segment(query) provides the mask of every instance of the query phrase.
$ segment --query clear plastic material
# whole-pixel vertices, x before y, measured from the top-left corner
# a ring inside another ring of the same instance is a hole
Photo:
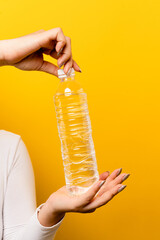
[[[61,149],[65,174],[66,186],[70,194],[75,195],[79,195],[87,191],[99,178],[93,141],[92,136],[91,126],[88,109],[87,100],[87,96],[84,92],[80,85],[75,80],[73,71],[69,76],[64,76],[66,77],[59,76],[61,80],[60,85],[54,97],[59,134],[61,142]]]

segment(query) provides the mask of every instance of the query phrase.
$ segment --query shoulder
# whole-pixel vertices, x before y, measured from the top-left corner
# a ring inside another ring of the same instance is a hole
[[[17,148],[18,145],[21,139],[21,136],[17,134],[4,130],[0,130],[0,150],[4,150],[7,149],[8,151],[8,148],[13,148],[13,149]]]
[[[0,130],[0,162],[11,162],[15,157],[16,152],[19,147],[19,143],[21,142],[21,136],[17,134],[8,131],[2,130]]]
[[[29,153],[28,155],[27,149],[20,135],[4,130],[0,130],[0,166],[1,166],[7,170],[7,173],[8,175],[13,166],[16,166],[16,164],[22,164],[23,162],[23,158],[25,162],[29,157]],[[26,157],[27,155],[27,159]]]

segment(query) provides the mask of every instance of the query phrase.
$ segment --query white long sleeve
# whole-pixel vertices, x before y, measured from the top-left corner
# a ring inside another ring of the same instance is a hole
[[[3,130],[1,130],[0,133],[0,196],[1,194],[0,201],[0,239],[7,240],[52,240],[55,235],[57,230],[62,223],[63,219],[55,225],[51,227],[45,227],[40,224],[37,217],[37,212],[40,207],[36,209],[35,185],[34,176],[33,170],[29,155],[26,147],[20,136]]]

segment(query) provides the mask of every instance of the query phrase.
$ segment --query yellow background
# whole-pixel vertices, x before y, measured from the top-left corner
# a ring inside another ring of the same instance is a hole
[[[77,240],[99,239],[148,240],[156,240],[160,238],[159,224],[160,210],[160,182],[159,178],[160,172],[160,84],[160,74],[159,70],[160,60],[160,0],[94,0],[90,1],[84,0],[79,1],[67,0],[56,1],[52,0],[30,0],[26,1],[18,0],[1,0],[0,7],[0,39],[14,38],[41,29],[48,29],[60,26],[66,35],[71,36],[73,55],[82,69],[83,74],[77,74],[77,78],[88,94],[88,101],[99,172],[123,167],[124,172],[131,173],[131,177],[127,182],[128,188],[107,205],[90,214],[67,214],[62,226],[57,233],[56,240],[72,239]],[[37,191],[37,203],[39,204],[45,201],[51,193],[65,184],[60,148],[53,98],[59,82],[54,76],[40,72],[24,72],[11,67],[1,67],[0,72],[0,128],[16,133],[21,135],[29,151],[34,167]]]

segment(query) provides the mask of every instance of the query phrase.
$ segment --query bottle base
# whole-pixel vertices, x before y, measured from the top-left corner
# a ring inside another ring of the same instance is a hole
[[[95,182],[90,186],[88,187],[71,186],[66,186],[67,188],[68,193],[73,196],[76,196],[81,195],[88,191],[93,185]]]

